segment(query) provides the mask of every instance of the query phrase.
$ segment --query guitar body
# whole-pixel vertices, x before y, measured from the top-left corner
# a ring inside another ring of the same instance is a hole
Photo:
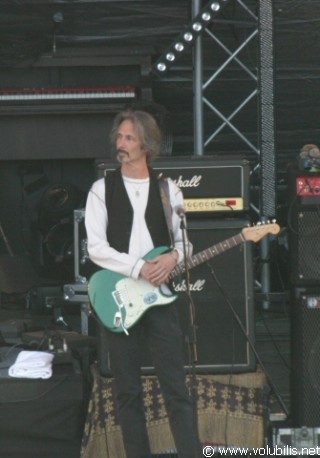
[[[140,320],[146,311],[152,307],[169,304],[173,302],[177,299],[177,295],[173,294],[166,285],[155,287],[145,280],[140,278],[136,280],[111,271],[106,268],[97,272],[89,279],[88,292],[91,304],[102,324],[108,329],[113,332],[125,332]],[[159,247],[150,251],[144,258],[146,261],[152,259],[168,251],[168,247]]]

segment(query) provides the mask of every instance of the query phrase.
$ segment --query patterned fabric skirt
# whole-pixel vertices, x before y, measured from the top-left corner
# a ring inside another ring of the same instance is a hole
[[[200,440],[203,445],[258,448],[263,446],[265,424],[267,415],[267,409],[268,391],[264,374],[260,372],[226,375],[196,375],[195,382],[195,388],[191,391],[196,393],[198,424]],[[105,378],[100,376],[98,367],[95,363],[91,368],[93,379],[93,384],[82,441],[81,458],[125,458],[121,429],[119,425],[115,392],[115,382],[113,378]],[[169,426],[163,398],[161,394],[157,376],[143,376],[143,388],[145,412],[152,454],[170,453],[175,450],[174,443]],[[193,380],[189,375],[186,380],[190,390]]]

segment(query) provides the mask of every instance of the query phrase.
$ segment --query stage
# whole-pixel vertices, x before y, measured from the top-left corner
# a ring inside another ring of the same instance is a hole
[[[80,309],[78,313],[73,312],[63,316],[72,328],[70,343],[76,342],[76,364],[58,365],[51,381],[11,380],[7,376],[1,378],[1,401],[4,407],[1,425],[1,450],[6,450],[5,458],[21,458],[18,450],[25,449],[27,458],[33,458],[32,452],[36,446],[46,458],[99,458],[123,456],[123,447],[114,398],[114,382],[112,378],[100,376],[96,350],[91,339],[88,345],[89,360],[82,337],[78,335],[81,328]],[[272,429],[287,424],[278,402],[271,391],[262,372],[258,371],[239,374],[197,374],[198,415],[200,436],[203,444],[217,446],[226,445],[252,448],[263,447],[266,440],[272,446]],[[262,312],[256,310],[256,345],[264,363],[286,404],[290,407],[290,395],[288,371],[275,346],[279,346],[282,356],[287,359],[289,352],[288,319],[284,308],[281,313]],[[163,456],[174,448],[162,402],[155,377],[143,375],[149,433],[155,456]],[[0,311],[1,323],[14,318],[47,329],[52,327],[52,315],[47,313],[34,315],[20,305],[4,304]],[[56,332],[68,336],[71,332],[59,327]],[[42,331],[35,331],[38,340]],[[34,332],[27,333],[29,338]],[[272,333],[274,342],[269,338]],[[79,366],[79,351],[81,355]]]

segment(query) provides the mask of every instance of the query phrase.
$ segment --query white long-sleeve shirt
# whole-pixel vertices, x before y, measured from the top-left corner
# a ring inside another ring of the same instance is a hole
[[[88,194],[85,215],[85,223],[88,241],[88,252],[91,260],[96,264],[102,267],[132,278],[137,279],[141,269],[145,261],[142,259],[150,250],[154,248],[150,234],[145,221],[145,212],[148,198],[149,184],[149,178],[142,180],[132,179],[127,177],[123,177],[125,186],[134,212],[133,225],[129,245],[129,253],[120,252],[111,247],[107,239],[107,234],[108,214],[105,201],[105,178],[101,178],[94,183]],[[172,208],[172,224],[174,244],[179,254],[178,263],[183,259],[183,236],[181,228],[181,220],[174,209],[183,207],[183,196],[181,191],[173,181],[168,178],[170,203]],[[187,251],[187,255],[190,256],[192,252],[192,244],[188,241]]]

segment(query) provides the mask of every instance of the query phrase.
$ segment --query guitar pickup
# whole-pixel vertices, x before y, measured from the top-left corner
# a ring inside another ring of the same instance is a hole
[[[112,292],[112,295],[118,307],[120,308],[124,307],[124,303],[121,296],[120,292],[116,290]]]

